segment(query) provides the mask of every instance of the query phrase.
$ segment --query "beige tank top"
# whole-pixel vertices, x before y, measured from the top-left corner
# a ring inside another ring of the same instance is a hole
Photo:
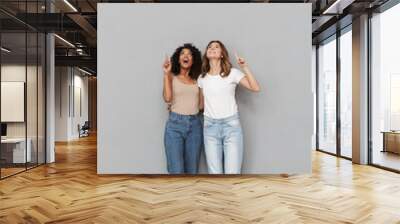
[[[171,111],[179,114],[188,115],[193,115],[198,113],[199,111],[199,87],[195,84],[186,84],[179,80],[177,76],[173,76],[172,87],[172,96]]]

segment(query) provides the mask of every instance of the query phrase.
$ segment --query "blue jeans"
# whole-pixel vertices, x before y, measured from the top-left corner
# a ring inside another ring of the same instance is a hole
[[[241,174],[241,169],[243,157],[243,135],[238,113],[235,115],[221,119],[215,119],[204,116],[204,141],[208,172],[211,174]]]
[[[202,123],[199,115],[183,115],[172,112],[170,112],[169,118],[166,124],[164,136],[164,140],[167,162],[167,169],[170,174],[194,174],[198,173],[198,168],[201,151],[203,144],[203,132]]]

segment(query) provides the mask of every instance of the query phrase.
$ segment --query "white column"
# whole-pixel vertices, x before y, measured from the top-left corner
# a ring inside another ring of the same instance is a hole
[[[358,164],[368,164],[368,15],[363,15],[353,20],[352,29],[352,53],[353,51],[352,60],[353,65],[352,68],[352,92],[353,96],[352,105],[352,161]]]
[[[47,65],[47,75],[46,79],[47,85],[47,93],[46,91],[47,102],[46,115],[47,113],[46,122],[46,131],[47,129],[46,136],[46,141],[47,145],[46,152],[46,163],[51,163],[55,161],[55,147],[54,143],[55,125],[55,50],[54,35],[50,33],[46,35],[47,43],[46,41],[47,49],[46,55]]]
[[[46,35],[46,63],[47,61],[46,68],[46,163],[51,163],[55,162],[55,146],[54,142],[55,128],[55,45],[54,34],[50,33]],[[46,1],[47,12],[54,12],[54,6],[51,1]]]

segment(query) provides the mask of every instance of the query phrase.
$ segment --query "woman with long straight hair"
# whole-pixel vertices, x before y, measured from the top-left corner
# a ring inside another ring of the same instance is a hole
[[[243,155],[243,135],[238,113],[238,109],[235,97],[236,86],[239,84],[249,90],[255,92],[260,91],[260,87],[250,70],[248,65],[244,59],[236,55],[237,62],[241,70],[232,67],[227,50],[222,42],[217,40],[212,40],[207,46],[206,51],[203,56],[202,69],[202,74],[198,79],[198,84],[204,97],[204,142],[208,172],[211,174],[240,174],[242,165]]]
[[[203,133],[202,124],[199,113],[203,106],[202,100],[199,89],[197,85],[197,79],[201,72],[201,54],[199,50],[191,44],[185,44],[177,48],[171,58],[166,58],[163,67],[164,74],[163,89],[163,97],[165,101],[169,106],[169,117],[165,127],[164,138],[164,142],[167,161],[167,169],[170,174],[196,174],[198,171],[199,160],[203,143]]]

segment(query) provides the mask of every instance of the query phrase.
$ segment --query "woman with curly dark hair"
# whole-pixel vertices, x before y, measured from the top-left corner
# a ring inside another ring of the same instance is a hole
[[[177,48],[171,58],[167,57],[163,65],[164,76],[163,95],[165,101],[169,106],[169,118],[166,124],[164,136],[164,140],[167,162],[167,169],[170,174],[196,174],[198,171],[199,160],[203,142],[203,133],[202,124],[199,113],[203,106],[203,101],[197,84],[197,80],[201,71],[201,54],[199,50],[191,44],[185,44]]]

